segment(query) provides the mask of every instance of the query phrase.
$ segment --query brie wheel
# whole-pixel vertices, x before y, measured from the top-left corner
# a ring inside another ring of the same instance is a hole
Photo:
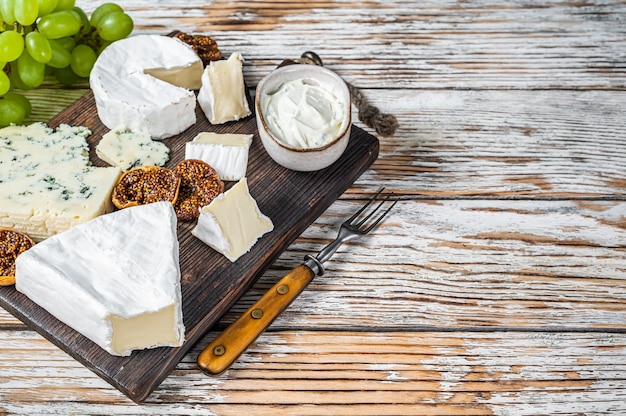
[[[105,48],[98,58],[91,72],[89,82],[95,98],[98,114],[103,124],[112,130],[121,124],[133,130],[147,130],[153,139],[160,140],[177,134],[185,130],[196,122],[195,108],[196,98],[192,89],[200,88],[203,69],[202,61],[189,45],[176,38],[157,35],[136,35],[117,41]]]

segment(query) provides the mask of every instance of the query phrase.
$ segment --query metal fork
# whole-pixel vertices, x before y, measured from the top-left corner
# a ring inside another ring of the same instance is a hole
[[[197,361],[200,368],[210,374],[219,374],[228,368],[248,347],[291,303],[315,277],[324,274],[324,263],[336,252],[340,245],[347,241],[370,232],[383,220],[398,201],[397,199],[390,200],[390,194],[380,200],[379,197],[384,189],[383,187],[363,206],[353,215],[341,224],[338,234],[336,239],[325,247],[315,256],[306,255],[303,264],[297,266],[282,278],[233,323],[213,340],[199,355]],[[369,213],[365,214],[366,209],[376,200],[380,201]],[[385,202],[389,205],[386,209],[379,211]]]

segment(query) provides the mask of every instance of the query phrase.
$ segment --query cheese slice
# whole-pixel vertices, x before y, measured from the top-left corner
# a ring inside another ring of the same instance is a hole
[[[103,214],[112,211],[111,193],[121,173],[118,167],[105,168],[90,166],[89,157],[89,147],[85,138],[92,133],[86,127],[78,126],[61,125],[55,130],[42,123],[34,123],[28,126],[12,126],[0,129],[0,227],[13,228],[26,234],[34,240],[39,241]]]
[[[212,166],[218,173],[221,180],[226,181],[238,181],[246,175],[249,151],[253,136],[250,134],[222,134],[210,132],[201,132],[192,141],[186,143],[185,154],[185,159],[200,159]]]
[[[203,69],[202,61],[189,45],[176,38],[157,35],[136,35],[115,42],[105,48],[98,58],[91,72],[89,82],[95,98],[98,114],[102,122],[110,129],[123,125],[135,130],[146,129],[153,139],[163,139],[182,132],[195,123],[196,119],[195,113],[196,99],[193,89],[200,88]]]
[[[133,130],[123,126],[119,126],[105,134],[96,147],[96,153],[99,158],[112,165],[120,167],[124,172],[136,167],[147,166],[163,166],[169,159],[170,149],[162,142],[153,141],[146,130]]]
[[[176,217],[172,204],[168,202],[158,202],[125,209],[99,217],[39,243],[18,257],[16,263],[16,288],[58,319],[82,334],[113,355],[127,356],[134,350],[165,346],[181,346],[184,340],[184,330],[181,302],[179,247],[176,231]]]
[[[250,194],[245,176],[231,188],[217,197],[208,205],[201,208],[200,214],[196,227],[192,230],[192,234],[233,262],[250,250],[260,237],[274,228],[273,224],[270,218],[261,213],[256,202]]]
[[[213,124],[221,124],[230,121],[238,120],[251,114],[246,97],[242,66],[243,59],[240,53],[232,53],[228,60],[211,61],[209,65],[205,68],[201,78],[202,84],[198,96],[198,102],[209,121]]]

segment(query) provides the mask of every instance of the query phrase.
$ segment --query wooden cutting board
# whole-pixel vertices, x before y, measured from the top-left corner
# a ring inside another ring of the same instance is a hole
[[[255,198],[261,211],[272,219],[275,229],[262,237],[250,251],[233,263],[191,235],[195,222],[178,223],[184,323],[186,328],[186,340],[183,346],[176,348],[159,348],[135,352],[129,357],[112,356],[83,336],[61,322],[12,287],[0,287],[0,305],[139,404],[163,381],[187,352],[253,284],[294,239],[298,236],[344,192],[377,159],[379,148],[378,139],[353,125],[349,145],[340,160],[324,170],[307,173],[291,171],[275,163],[265,151],[258,136],[254,114],[241,121],[215,126],[210,124],[197,106],[197,123],[186,131],[163,142],[171,148],[170,160],[165,167],[172,167],[184,158],[185,143],[202,131],[255,134],[250,151],[247,177],[251,195]],[[52,127],[64,124],[88,126],[93,133],[88,139],[91,150],[90,156],[94,165],[107,166],[95,156],[95,146],[108,130],[99,120],[92,92],[84,96],[47,123]],[[235,182],[225,182],[227,190]]]

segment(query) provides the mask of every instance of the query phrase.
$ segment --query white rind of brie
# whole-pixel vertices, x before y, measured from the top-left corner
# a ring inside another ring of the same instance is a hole
[[[213,124],[222,124],[229,121],[235,121],[245,117],[251,114],[246,97],[242,66],[243,66],[243,59],[240,53],[234,52],[227,60],[211,61],[209,65],[205,68],[201,78],[202,85],[198,94],[197,100],[206,116],[209,121]]]
[[[249,134],[222,134],[210,132],[201,132],[192,141],[186,143],[185,154],[185,159],[197,159],[202,160],[212,166],[217,172],[221,180],[226,181],[238,181],[246,175],[249,151],[250,146],[252,142],[253,135]]]
[[[274,229],[271,219],[260,211],[256,202],[250,194],[245,176],[226,192],[219,195],[208,205],[201,208],[200,214],[196,227],[192,230],[192,234],[233,262],[249,251],[262,235]]]
[[[16,262],[16,289],[24,294],[58,319],[82,334],[113,355],[128,356],[134,350],[165,346],[181,346],[184,340],[179,259],[179,245],[176,232],[176,215],[170,202],[159,202],[129,208],[99,217],[41,242],[19,256]]]
[[[136,35],[114,42],[102,51],[91,72],[89,82],[95,98],[98,114],[103,124],[112,129],[120,125],[136,130],[144,129],[148,131],[153,139],[158,140],[173,136],[185,130],[196,122],[195,107],[197,98],[192,90],[200,88],[203,69],[202,61],[189,45],[176,38],[158,35]]]

